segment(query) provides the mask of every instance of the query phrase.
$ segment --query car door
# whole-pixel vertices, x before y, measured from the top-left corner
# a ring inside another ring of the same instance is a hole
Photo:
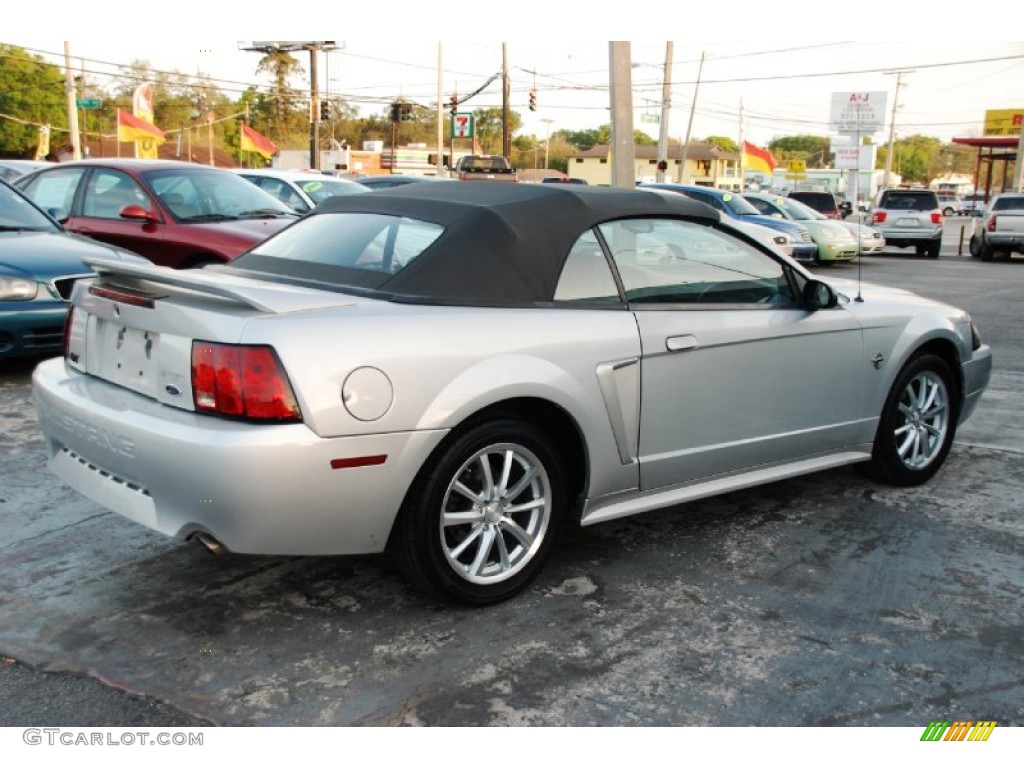
[[[646,490],[838,450],[855,443],[862,410],[865,370],[861,327],[843,306],[815,311],[802,310],[795,297],[798,284],[790,267],[736,237],[709,225],[673,219],[632,219],[600,224],[599,231],[613,258],[638,327],[642,346],[639,445],[641,487]]]
[[[113,168],[93,168],[84,179],[79,203],[68,222],[67,228],[80,234],[127,249],[155,261],[160,257],[166,232],[160,209],[139,183],[127,173]],[[150,212],[154,218],[146,220],[123,218],[120,213],[128,205],[138,206]]]

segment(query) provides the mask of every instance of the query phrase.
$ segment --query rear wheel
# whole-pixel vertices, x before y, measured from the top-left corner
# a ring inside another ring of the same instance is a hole
[[[949,452],[955,432],[957,413],[953,375],[948,364],[941,358],[932,354],[925,354],[912,359],[899,374],[884,405],[877,431],[871,461],[864,467],[873,477],[897,485],[909,486],[925,482],[939,470]]]
[[[937,240],[929,244],[926,253],[929,258],[938,258],[939,256],[941,245],[941,240]]]
[[[413,584],[466,604],[485,605],[508,599],[526,587],[539,574],[558,535],[567,507],[565,487],[554,448],[546,436],[533,425],[509,418],[476,424],[442,445],[419,473],[400,512],[390,546],[400,569]]]

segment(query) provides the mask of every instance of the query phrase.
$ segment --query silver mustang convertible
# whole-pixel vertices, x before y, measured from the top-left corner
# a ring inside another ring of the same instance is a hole
[[[720,220],[717,211],[682,196],[566,185],[421,184],[330,200],[228,265],[189,271],[90,259],[99,276],[76,284],[63,357],[42,363],[34,373],[34,396],[54,472],[80,492],[136,522],[181,539],[195,538],[216,552],[317,555],[390,552],[413,584],[468,604],[485,604],[511,597],[537,575],[563,530],[858,461],[876,477],[902,486],[924,482],[942,466],[959,423],[970,415],[989,380],[992,359],[966,312],[901,291],[866,286],[857,302]]]

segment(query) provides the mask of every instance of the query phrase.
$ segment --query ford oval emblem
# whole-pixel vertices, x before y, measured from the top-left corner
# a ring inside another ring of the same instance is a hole
[[[181,395],[182,391],[177,385],[171,384],[167,384],[165,387],[165,391],[170,395],[176,397]]]

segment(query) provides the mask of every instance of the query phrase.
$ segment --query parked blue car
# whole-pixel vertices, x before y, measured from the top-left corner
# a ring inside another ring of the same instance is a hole
[[[793,258],[799,261],[810,262],[815,261],[818,248],[806,227],[797,223],[762,214],[738,193],[711,187],[670,183],[650,183],[641,185],[644,188],[656,188],[683,194],[713,207],[723,215],[731,218],[758,224],[787,234],[793,242]]]
[[[67,300],[75,279],[92,273],[83,260],[87,256],[150,263],[138,255],[66,231],[53,219],[7,182],[0,179],[0,360],[17,357],[58,355],[62,350],[63,328],[68,308]]]

